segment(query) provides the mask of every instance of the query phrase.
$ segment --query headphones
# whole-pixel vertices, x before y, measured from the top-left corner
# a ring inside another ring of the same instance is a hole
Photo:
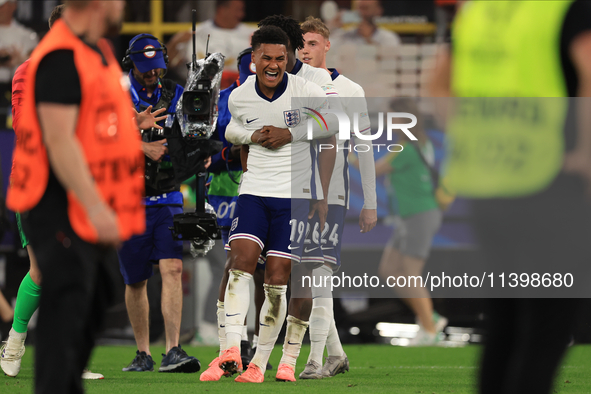
[[[137,37],[129,44],[129,48],[126,50],[124,58],[122,60],[122,68],[126,71],[133,69],[134,65],[132,60],[130,56],[132,54],[136,54],[157,51],[162,51],[165,64],[168,66],[168,59],[167,50],[166,46],[157,39],[157,38],[150,34],[142,34]],[[151,38],[155,40],[160,44],[160,48],[148,48],[140,50],[134,51],[131,50],[136,41],[137,41],[143,38]]]
[[[248,48],[240,52],[237,58],[238,69],[239,67],[240,69],[240,65],[242,57],[244,56],[252,53],[252,48]]]

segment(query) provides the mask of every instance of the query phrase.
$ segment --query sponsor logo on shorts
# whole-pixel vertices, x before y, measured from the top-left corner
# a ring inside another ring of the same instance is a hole
[[[319,248],[320,247],[315,247],[313,248],[309,248],[311,249],[305,248],[304,251],[306,253],[308,253],[313,251]]]
[[[294,250],[299,248],[299,246],[296,246],[294,247],[290,245],[288,247],[289,250]]]
[[[236,217],[232,222],[231,228],[230,230],[231,232],[235,230],[238,224],[238,221],[239,217]]]

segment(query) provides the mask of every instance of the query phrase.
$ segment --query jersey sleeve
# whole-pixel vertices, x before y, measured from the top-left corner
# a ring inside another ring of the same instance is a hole
[[[366,144],[370,146],[369,150],[360,149],[358,152],[359,170],[360,171],[364,200],[363,209],[377,209],[376,180],[374,155],[372,141],[368,141],[362,140],[355,135],[354,140],[355,145],[362,145]],[[352,95],[355,99],[355,105],[359,104],[359,132],[367,136],[371,134],[371,128],[364,91],[361,87]]]
[[[254,132],[246,129],[243,124],[239,110],[234,103],[234,97],[235,91],[230,96],[228,102],[228,108],[231,115],[231,119],[229,123],[226,128],[225,135],[226,140],[235,145],[252,144],[251,137]]]
[[[302,121],[296,126],[289,129],[292,135],[292,142],[303,141],[311,139],[320,139],[329,137],[339,132],[339,122],[336,114],[326,111],[326,109],[331,109],[329,102],[324,90],[319,86],[313,83],[305,83],[302,98],[303,102],[297,104],[302,114]],[[311,124],[311,136],[308,135],[308,124]]]

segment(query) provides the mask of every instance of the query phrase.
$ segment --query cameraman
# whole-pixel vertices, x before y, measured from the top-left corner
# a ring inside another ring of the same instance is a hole
[[[182,241],[174,240],[169,229],[173,224],[173,215],[183,213],[183,198],[179,184],[174,184],[174,175],[165,137],[160,133],[163,125],[142,131],[142,148],[146,157],[146,195],[143,202],[146,207],[146,232],[125,242],[119,252],[120,268],[126,284],[125,299],[129,317],[138,348],[135,359],[122,371],[152,371],[154,366],[149,347],[149,306],[147,294],[147,281],[153,274],[153,264],[159,264],[162,281],[162,307],[166,336],[166,353],[159,368],[159,372],[198,372],[201,363],[194,357],[188,356],[179,344],[182,309],[182,260],[183,248]],[[123,61],[123,67],[129,69],[130,90],[136,110],[140,112],[151,106],[155,112],[165,108],[167,116],[174,117],[177,103],[183,92],[183,88],[170,80],[162,79],[166,71],[168,59],[166,47],[150,34],[140,34],[132,39]]]

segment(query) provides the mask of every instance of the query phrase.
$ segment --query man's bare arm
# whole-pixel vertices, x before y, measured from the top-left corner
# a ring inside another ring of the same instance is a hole
[[[570,56],[575,67],[579,81],[579,85],[576,102],[577,126],[578,131],[576,145],[572,152],[568,153],[565,157],[564,164],[564,170],[568,172],[577,173],[584,177],[587,181],[590,193],[591,195],[591,111],[589,110],[591,107],[591,32],[586,32],[581,34],[574,39],[570,46],[569,50]]]
[[[116,216],[110,207],[105,204],[95,185],[88,166],[84,158],[81,146],[75,135],[75,129],[77,121],[79,106],[53,103],[39,103],[38,108],[38,114],[45,144],[51,166],[56,176],[65,189],[73,192],[86,210],[90,219],[98,234],[98,242],[106,244],[115,245],[119,243],[119,235]]]

